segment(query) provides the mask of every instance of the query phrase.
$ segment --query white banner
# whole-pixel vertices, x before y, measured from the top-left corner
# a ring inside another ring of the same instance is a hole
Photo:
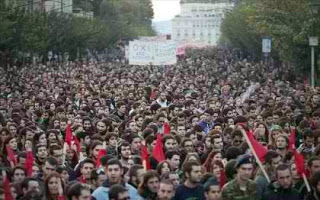
[[[142,41],[136,40],[134,41],[130,41],[129,44],[129,64],[132,65],[171,65],[176,64],[177,60],[176,53],[176,45],[174,42],[170,41]]]
[[[262,39],[262,52],[265,53],[270,53],[271,51],[271,37],[266,37]]]

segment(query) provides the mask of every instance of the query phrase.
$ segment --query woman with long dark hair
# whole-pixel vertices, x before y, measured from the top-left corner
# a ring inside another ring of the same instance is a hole
[[[33,138],[33,143],[35,147],[38,143],[39,144],[48,146],[48,144],[47,137],[45,132],[38,132],[40,133],[36,133]]]
[[[57,172],[51,174],[46,178],[45,183],[45,200],[57,200],[64,199],[64,183],[61,177]]]
[[[158,164],[156,168],[156,170],[159,175],[160,176],[161,176],[166,173],[171,171],[169,162],[167,161],[163,161],[159,163]]]
[[[147,171],[143,178],[143,180],[138,189],[138,192],[141,197],[146,200],[152,200],[156,199],[158,190],[159,190],[160,181],[160,177],[156,171],[150,170],[152,171]]]

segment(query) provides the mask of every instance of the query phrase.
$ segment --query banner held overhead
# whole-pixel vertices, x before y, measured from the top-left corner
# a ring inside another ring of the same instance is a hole
[[[130,41],[129,44],[129,64],[132,65],[150,65],[148,64],[157,65],[172,65],[177,63],[176,52],[176,45],[174,42],[170,41],[144,41],[136,40],[134,41]]]

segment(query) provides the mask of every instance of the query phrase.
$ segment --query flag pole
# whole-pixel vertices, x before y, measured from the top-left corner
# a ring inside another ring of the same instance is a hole
[[[304,172],[302,175],[302,176],[305,184],[308,192],[311,192],[311,188],[306,176]]]
[[[256,161],[265,177],[267,179],[268,183],[270,183],[270,179],[262,163],[258,157],[248,137],[243,127],[242,128],[242,125],[240,129],[248,145],[252,152],[252,153],[254,156],[256,160]]]

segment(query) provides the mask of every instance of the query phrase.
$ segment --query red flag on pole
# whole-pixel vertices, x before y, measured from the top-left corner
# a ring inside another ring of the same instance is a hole
[[[10,187],[10,183],[8,177],[7,176],[3,177],[4,181],[3,182],[4,198],[6,200],[13,200],[13,198]]]
[[[26,161],[25,163],[25,167],[27,172],[27,176],[30,177],[32,176],[32,168],[34,161],[34,159],[32,151],[27,151]]]
[[[17,163],[17,161],[15,157],[14,153],[12,149],[9,145],[6,145],[6,150],[8,155],[9,161],[13,162],[14,165],[18,164]]]
[[[146,170],[150,170],[151,168],[150,160],[149,159],[149,155],[147,147],[143,144],[141,144],[141,156],[143,165]]]
[[[73,136],[74,141],[74,145],[75,144],[77,149],[77,153],[79,154],[81,150],[81,146],[79,141],[77,137],[78,136]]]
[[[298,173],[302,178],[303,174],[307,175],[305,168],[305,160],[304,156],[299,153],[295,150],[293,150],[293,152],[295,160],[296,168]]]
[[[72,134],[71,125],[72,124],[68,123],[66,129],[65,141],[69,146],[71,149]]]
[[[254,150],[258,157],[261,162],[264,162],[265,156],[266,155],[268,151],[267,148],[260,144],[254,137],[253,133],[250,131],[246,131],[246,133],[250,142],[251,143]]]
[[[166,121],[163,126],[164,130],[164,135],[169,134],[170,134],[170,132],[171,130],[169,125]]]
[[[165,161],[165,155],[163,150],[162,135],[160,134],[157,135],[156,143],[153,149],[153,157],[159,162],[163,161],[164,159]]]
[[[101,158],[107,154],[106,149],[100,149],[98,153],[96,164],[96,168],[98,169],[100,167],[101,163]]]

